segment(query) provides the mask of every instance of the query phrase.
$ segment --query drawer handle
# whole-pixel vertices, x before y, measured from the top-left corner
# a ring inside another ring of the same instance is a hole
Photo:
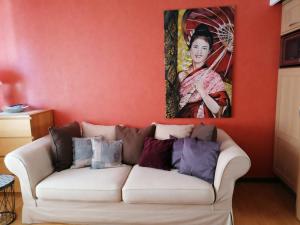
[[[300,21],[297,21],[289,24],[290,27],[295,25],[300,24]]]

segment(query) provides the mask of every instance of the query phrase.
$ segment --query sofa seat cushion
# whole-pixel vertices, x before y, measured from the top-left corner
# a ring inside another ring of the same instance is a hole
[[[132,169],[122,190],[123,200],[126,203],[146,203],[169,204],[200,204],[205,205],[214,203],[215,197],[214,190],[212,185],[198,178],[178,173],[176,170],[168,171],[152,168],[142,167],[135,165]]]
[[[84,168],[76,169],[69,169],[59,172],[55,172],[40,182],[36,187],[36,192],[37,198],[47,200],[55,200],[78,201],[107,202],[118,202],[122,200],[121,191],[131,169],[131,166],[123,165],[122,166],[113,168],[97,169]]]

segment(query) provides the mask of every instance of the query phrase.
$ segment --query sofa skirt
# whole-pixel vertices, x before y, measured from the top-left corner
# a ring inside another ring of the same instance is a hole
[[[34,223],[46,223],[48,222],[59,223],[99,225],[181,225],[232,225],[231,214],[231,210],[225,210],[215,209],[214,205],[172,205],[150,204],[128,204],[123,202],[109,203],[81,202],[44,201],[37,200],[37,207],[23,205],[23,213],[22,222],[27,224]]]

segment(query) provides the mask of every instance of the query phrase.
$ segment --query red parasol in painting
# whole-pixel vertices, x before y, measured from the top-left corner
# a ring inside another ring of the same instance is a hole
[[[234,23],[233,25],[234,17],[234,8],[230,6],[226,6],[222,7],[213,7],[209,8],[189,9],[184,13],[182,23],[182,27],[184,38],[187,44],[189,44],[190,39],[196,27],[201,23],[206,24],[209,30],[213,35],[214,40],[212,50],[210,55],[207,59],[206,63],[210,70],[214,70],[222,76],[224,80],[231,80],[232,58],[234,47]]]

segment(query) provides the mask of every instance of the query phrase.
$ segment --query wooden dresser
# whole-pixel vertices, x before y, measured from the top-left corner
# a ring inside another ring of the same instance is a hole
[[[6,169],[4,162],[4,158],[6,154],[15,149],[23,145],[48,134],[48,128],[53,125],[53,110],[34,110],[26,112],[18,113],[0,113],[0,173],[7,174],[11,173]],[[19,192],[20,188],[18,180],[16,180],[15,191]]]
[[[281,35],[285,35],[286,34],[294,31],[299,29],[300,27],[300,0],[285,0],[282,5],[282,10],[281,29]]]

